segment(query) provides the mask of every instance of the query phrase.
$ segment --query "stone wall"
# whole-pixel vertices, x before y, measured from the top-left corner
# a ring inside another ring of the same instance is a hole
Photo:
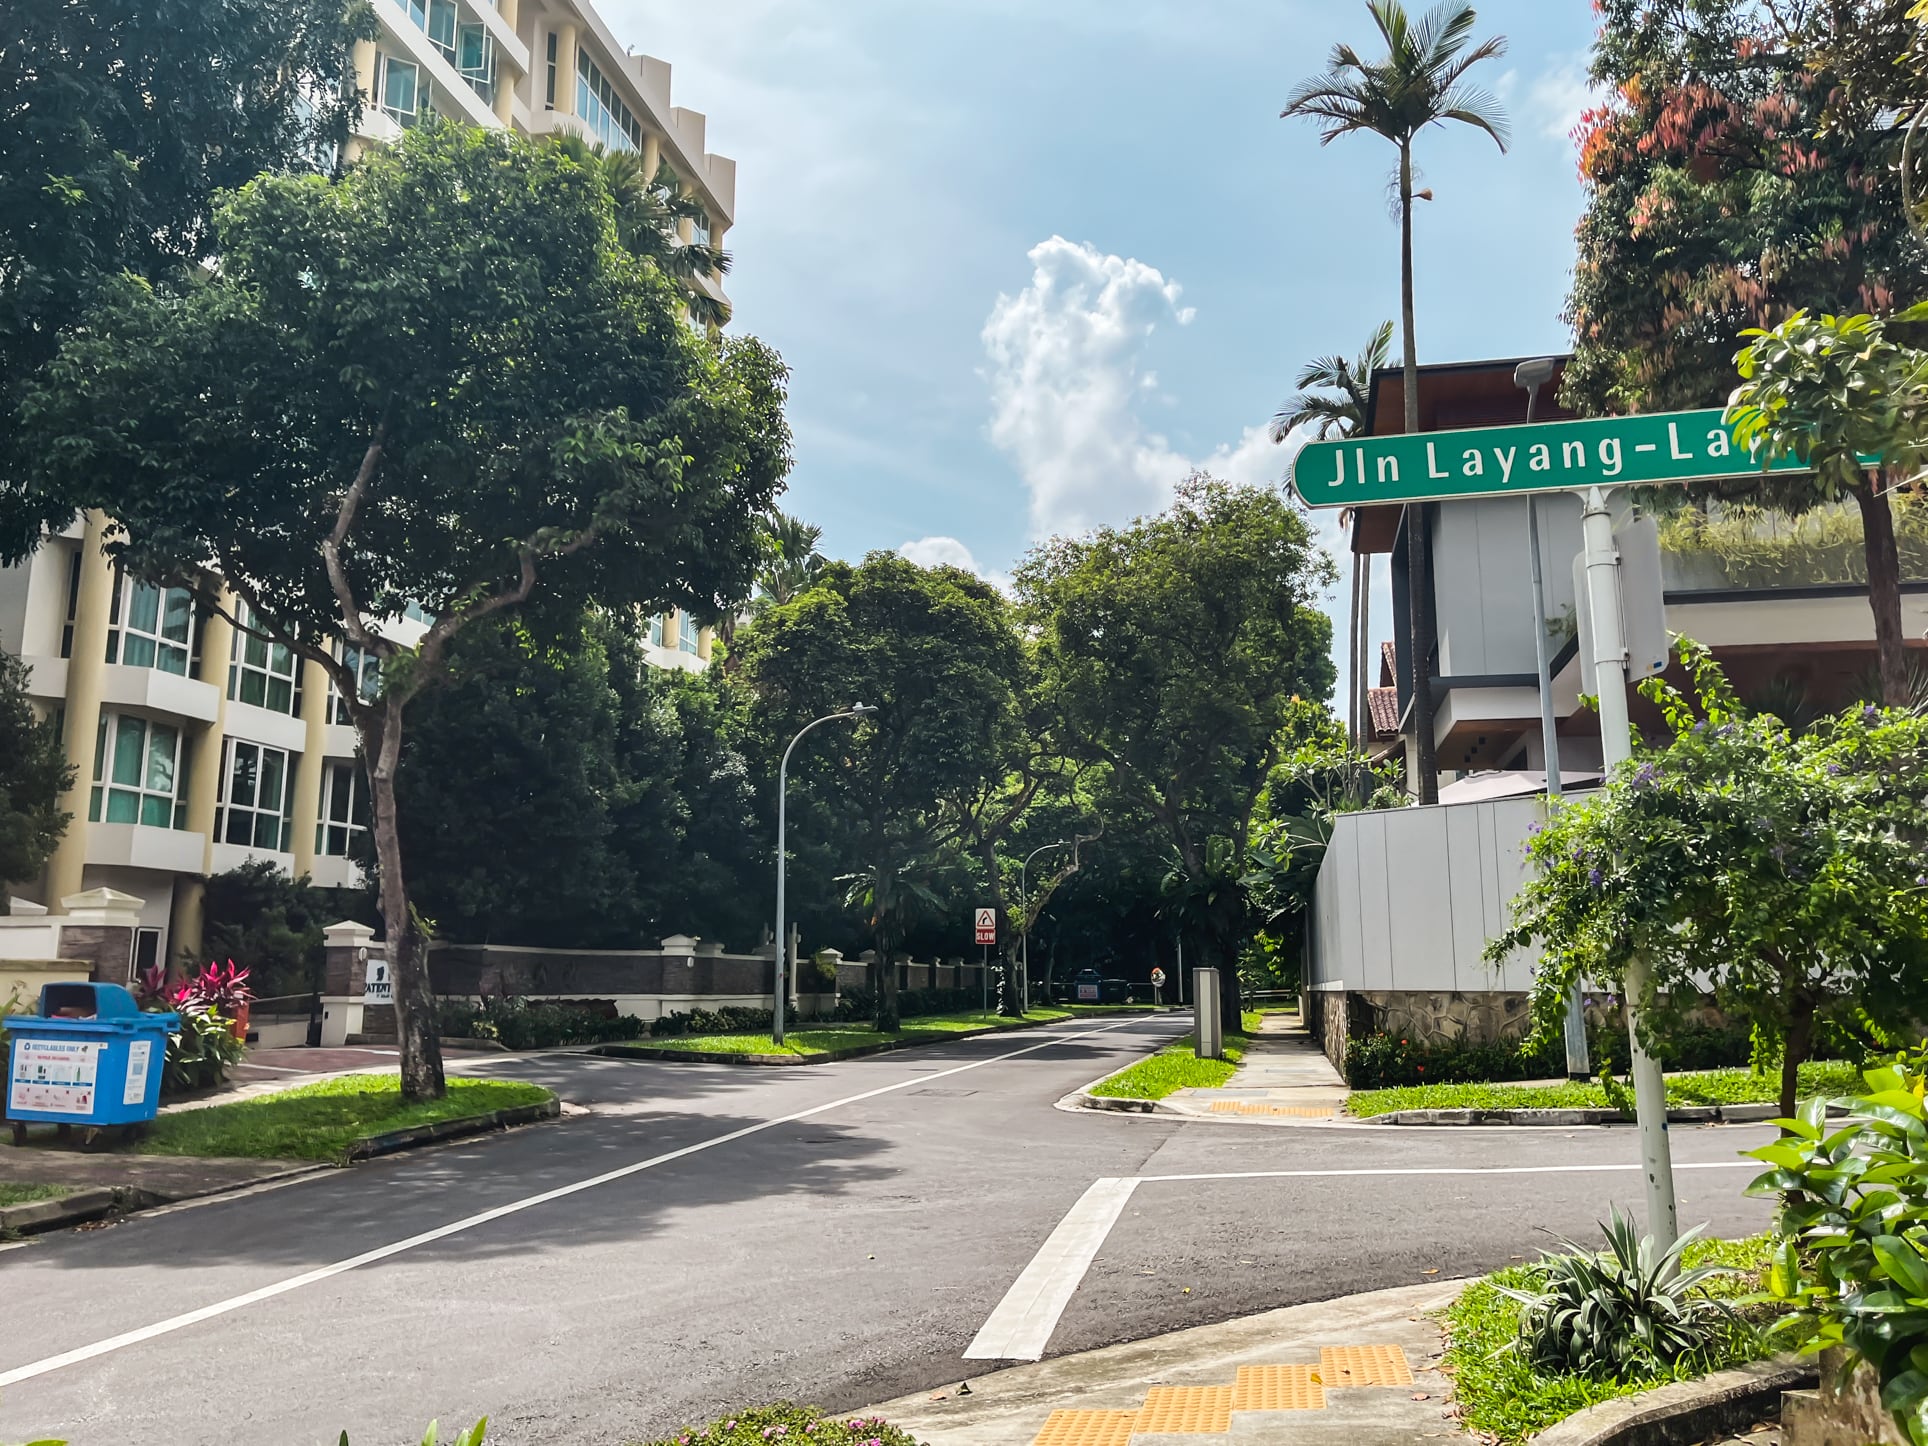
[[[67,924],[60,929],[60,958],[86,964],[94,982],[109,982],[131,987],[134,928],[114,925],[81,925]]]

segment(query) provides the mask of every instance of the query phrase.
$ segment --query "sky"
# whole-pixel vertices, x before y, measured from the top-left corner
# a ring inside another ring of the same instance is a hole
[[[1376,325],[1399,311],[1398,231],[1388,202],[1392,147],[1366,135],[1322,145],[1311,123],[1278,118],[1286,95],[1344,40],[1378,54],[1377,36],[1359,0],[598,0],[619,40],[672,64],[674,103],[707,114],[709,147],[738,161],[737,221],[729,236],[734,327],[769,341],[789,363],[796,466],[782,507],[824,528],[823,551],[854,560],[877,548],[963,566],[1000,582],[1033,542],[1158,510],[1193,467],[1239,482],[1279,484],[1292,448],[1271,443],[1268,422],[1310,356],[1356,352]],[[1477,33],[1505,35],[1508,54],[1477,69],[1513,121],[1509,153],[1463,125],[1424,134],[1415,159],[1435,198],[1416,211],[1416,333],[1421,363],[1558,352],[1581,198],[1569,131],[1588,101],[1584,67],[1594,21],[1588,0],[1486,0]],[[1343,654],[1345,594],[1325,599]],[[1382,558],[1373,611],[1383,622],[1390,606]],[[1338,535],[1330,513],[1313,518],[1322,538]]]

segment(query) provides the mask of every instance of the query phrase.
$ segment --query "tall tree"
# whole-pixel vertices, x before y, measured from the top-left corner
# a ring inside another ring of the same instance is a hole
[[[1737,360],[1742,382],[1732,395],[1728,417],[1735,425],[1735,444],[1760,448],[1763,465],[1790,456],[1812,465],[1812,472],[1762,481],[1763,494],[1788,510],[1799,511],[1845,494],[1855,500],[1861,520],[1870,605],[1873,613],[1881,698],[1888,706],[1907,707],[1914,701],[1902,618],[1899,553],[1890,498],[1896,487],[1917,478],[1928,449],[1928,352],[1895,341],[1882,321],[1869,315],[1813,317],[1799,311],[1773,330],[1746,332],[1749,343]],[[1928,319],[1928,302],[1895,318],[1904,323]]]
[[[1371,378],[1386,363],[1394,324],[1388,319],[1372,335],[1356,358],[1349,360],[1335,353],[1315,358],[1304,366],[1294,382],[1300,390],[1273,416],[1272,439],[1279,444],[1298,427],[1310,427],[1315,438],[1323,440],[1335,433],[1343,436],[1355,434],[1368,425]],[[1364,644],[1370,584],[1370,555],[1353,547],[1347,654],[1351,676],[1348,702],[1349,738],[1363,749],[1368,721],[1366,698],[1371,678],[1364,664]]]
[[[1603,0],[1590,74],[1605,102],[1584,117],[1580,130],[1580,171],[1586,194],[1569,306],[1576,353],[1564,374],[1562,400],[1586,413],[1629,413],[1721,405],[1734,385],[1733,360],[1747,328],[1773,328],[1798,309],[1839,314],[1888,312],[1917,293],[1928,270],[1928,243],[1910,229],[1901,200],[1898,164],[1902,132],[1875,98],[1850,106],[1830,59],[1882,29],[1895,0],[1848,0],[1819,6],[1778,0]]]
[[[766,552],[756,574],[757,602],[764,606],[785,604],[816,583],[822,576],[828,561],[818,549],[823,529],[794,516],[780,512],[760,524]]]
[[[0,888],[10,881],[26,881],[37,877],[67,827],[69,816],[58,808],[59,796],[72,780],[73,768],[67,762],[55,722],[37,719],[27,691],[28,669],[20,659],[0,650]]]
[[[1325,698],[1332,689],[1331,625],[1314,601],[1336,575],[1331,561],[1314,546],[1302,515],[1274,492],[1188,478],[1170,511],[1129,525],[1043,544],[1022,561],[1016,577],[1019,598],[1038,639],[1041,696],[1058,750],[1071,759],[1105,766],[1112,784],[1155,821],[1176,861],[1174,891],[1187,897],[1216,895],[1241,877],[1256,804],[1278,754],[1284,725],[1295,697]],[[1215,906],[1201,917],[1211,932],[1200,941],[1223,977],[1227,1020],[1237,1027],[1240,911]]]
[[[62,336],[91,306],[101,286],[128,272],[156,280],[190,271],[213,255],[215,196],[263,171],[328,169],[359,108],[350,53],[355,40],[374,35],[374,15],[365,0],[230,0],[221,4],[156,5],[149,0],[18,0],[8,6],[0,45],[0,418],[10,416],[34,372],[52,358]],[[36,547],[43,523],[69,520],[44,514],[21,473],[25,462],[0,443],[0,560],[14,560]]]
[[[1477,14],[1472,6],[1445,2],[1414,21],[1399,0],[1368,0],[1367,8],[1388,50],[1383,60],[1367,62],[1349,44],[1336,45],[1324,74],[1304,81],[1290,95],[1281,116],[1311,118],[1320,128],[1322,145],[1346,135],[1370,132],[1396,145],[1400,237],[1404,431],[1419,431],[1419,415],[1412,250],[1412,210],[1415,197],[1412,144],[1426,127],[1458,121],[1487,133],[1504,152],[1508,137],[1507,123],[1493,96],[1466,80],[1472,66],[1505,53],[1504,36],[1471,44]],[[1413,708],[1420,801],[1436,803],[1438,788],[1431,653],[1435,628],[1429,524],[1425,503],[1408,507],[1405,525],[1413,654]]]
[[[1022,742],[1017,701],[1025,650],[1008,602],[990,585],[954,567],[926,568],[881,551],[856,567],[831,562],[818,586],[760,616],[741,636],[744,665],[740,678],[753,697],[751,727],[772,776],[778,758],[802,725],[861,701],[879,710],[867,722],[821,727],[804,740],[791,760],[792,817],[816,839],[835,838],[815,867],[792,876],[798,887],[832,872],[846,881],[849,903],[861,910],[879,962],[874,978],[878,1029],[896,1028],[895,954],[911,930],[939,899],[938,864],[968,833],[971,800],[1007,778]]]
[[[704,608],[742,589],[754,555],[751,518],[771,505],[789,463],[779,361],[747,339],[714,346],[680,323],[675,286],[618,246],[607,189],[557,151],[495,132],[422,127],[338,179],[261,177],[218,211],[219,270],[175,294],[128,284],[68,342],[23,406],[26,451],[60,507],[100,507],[125,527],[119,557],[134,575],[188,582],[208,607],[231,611],[221,584],[247,604],[236,623],[319,663],[352,714],[368,774],[386,940],[396,994],[405,1096],[433,1098],[444,1090],[422,934],[406,888],[394,790],[409,703],[443,675],[452,641],[466,626],[519,609],[537,592],[615,606]],[[364,701],[342,653],[352,648],[380,658],[380,695]],[[434,618],[415,644],[401,643],[378,625],[417,605]]]

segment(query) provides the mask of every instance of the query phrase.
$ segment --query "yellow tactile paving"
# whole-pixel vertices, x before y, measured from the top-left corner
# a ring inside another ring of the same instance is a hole
[[[1132,1410],[1060,1410],[1053,1411],[1042,1430],[1034,1437],[1033,1446],[1129,1446],[1131,1436],[1136,1427],[1140,1413]]]
[[[1234,1411],[1318,1410],[1326,1406],[1324,1389],[1318,1367],[1301,1364],[1240,1366],[1234,1391],[1233,1406]]]
[[[1412,1372],[1401,1346],[1381,1345],[1322,1347],[1320,1371],[1327,1389],[1354,1386],[1403,1386],[1413,1384]]]
[[[1211,1104],[1208,1109],[1213,1113],[1246,1115],[1251,1116],[1278,1116],[1302,1118],[1333,1118],[1335,1113],[1333,1106],[1315,1106],[1281,1105],[1251,1101],[1218,1101]]]
[[[1144,1406],[1138,1414],[1135,1430],[1142,1433],[1195,1434],[1225,1433],[1230,1430],[1235,1387],[1227,1385],[1198,1387],[1151,1387]]]

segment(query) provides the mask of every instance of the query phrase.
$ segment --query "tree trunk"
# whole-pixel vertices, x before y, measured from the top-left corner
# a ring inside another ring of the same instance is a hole
[[[435,1000],[428,975],[425,942],[417,928],[406,893],[397,820],[395,778],[401,739],[401,703],[389,701],[357,723],[369,784],[387,962],[392,988],[399,1046],[402,1098],[411,1102],[441,1099],[447,1092],[437,1024]]]
[[[1811,1050],[1815,1007],[1812,1001],[1802,996],[1797,996],[1793,1003],[1785,1045],[1779,1104],[1781,1115],[1786,1118],[1794,1118],[1798,1106],[1798,1067],[1806,1061]]]
[[[880,948],[871,968],[873,995],[873,1028],[879,1032],[896,1033],[900,1026],[898,1003],[897,971],[892,950]]]
[[[1355,559],[1360,571],[1359,617],[1355,667],[1355,687],[1359,714],[1360,752],[1369,753],[1374,737],[1374,727],[1370,704],[1370,693],[1374,684],[1371,609],[1372,566],[1370,553],[1355,553]]]
[[[1898,553],[1890,501],[1883,484],[1886,480],[1883,469],[1874,469],[1854,491],[1863,526],[1869,601],[1874,621],[1882,703],[1890,707],[1907,707],[1912,703],[1906,643],[1903,630]]]
[[[1349,741],[1354,749],[1363,751],[1366,728],[1362,680],[1359,674],[1362,655],[1361,630],[1361,554],[1355,549],[1353,553],[1352,585],[1348,638],[1348,651],[1350,682],[1348,704]],[[1359,522],[1355,516],[1354,525],[1355,532]]]
[[[1417,796],[1422,805],[1438,802],[1438,774],[1431,669],[1434,606],[1427,504],[1419,503],[1406,506],[1413,718],[1416,736]],[[1417,434],[1420,425],[1413,293],[1412,218],[1413,195],[1410,144],[1400,144],[1401,297],[1403,334],[1404,432],[1409,435]]]

